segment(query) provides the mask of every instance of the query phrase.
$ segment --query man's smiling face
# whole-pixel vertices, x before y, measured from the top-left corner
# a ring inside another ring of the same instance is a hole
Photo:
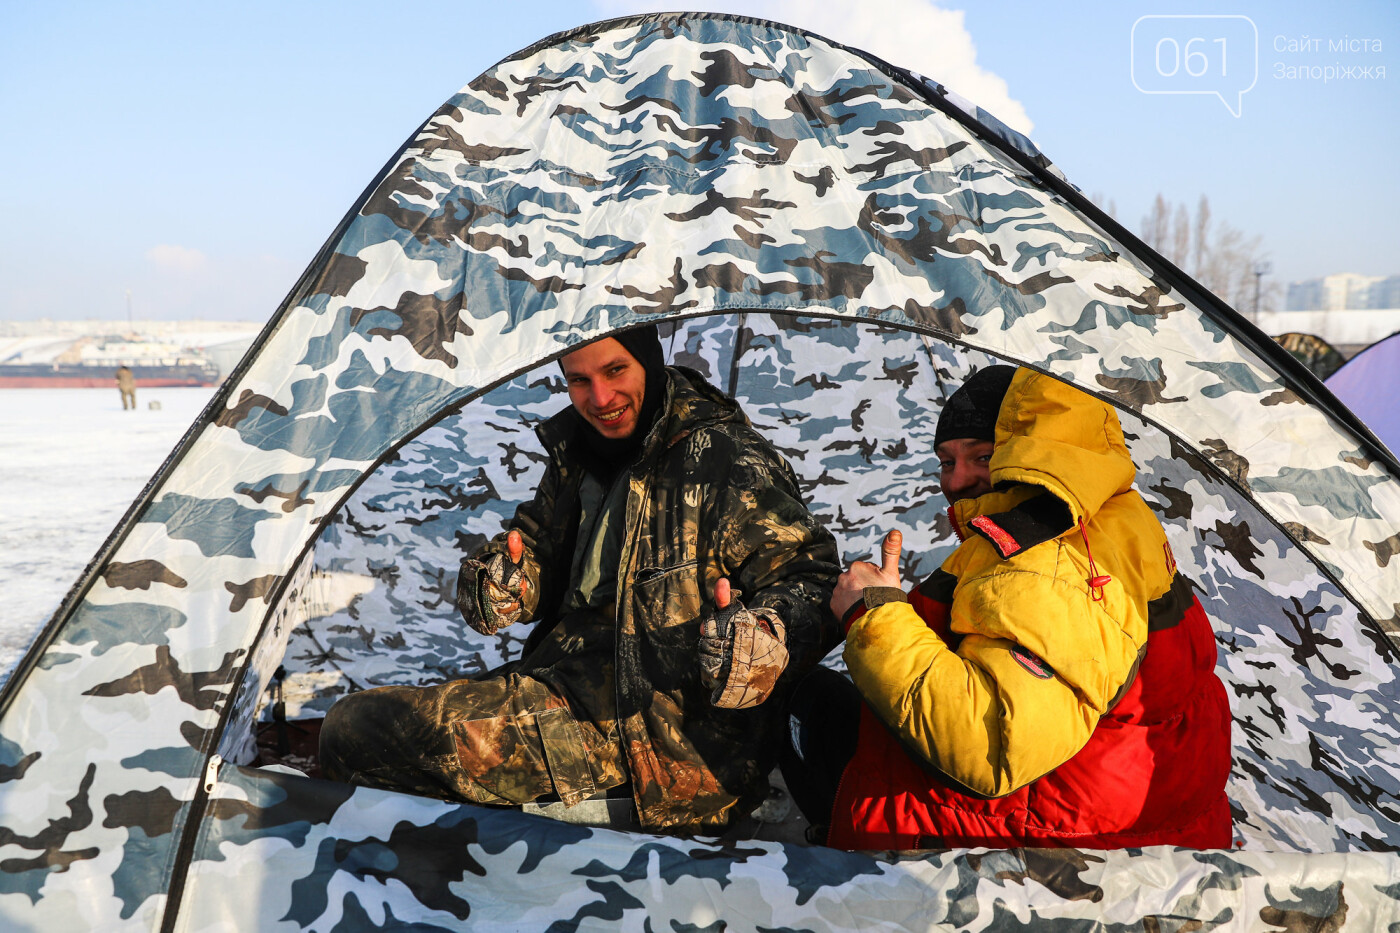
[[[993,441],[970,438],[958,438],[945,441],[937,446],[935,451],[940,463],[940,483],[943,493],[950,504],[969,498],[975,498],[992,491],[990,472],[990,460],[995,449]]]
[[[567,354],[561,359],[571,404],[586,422],[606,438],[619,440],[629,438],[637,427],[646,386],[646,370],[617,339],[605,338]]]

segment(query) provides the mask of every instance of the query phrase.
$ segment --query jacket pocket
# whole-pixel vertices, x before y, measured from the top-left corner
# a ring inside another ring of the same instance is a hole
[[[703,603],[698,576],[698,561],[692,560],[668,567],[651,567],[640,570],[633,578],[631,592],[634,620],[638,632],[661,647],[677,647],[688,645],[693,651],[699,639],[699,619]]]
[[[451,724],[458,762],[469,782],[505,802],[523,804],[555,792],[566,806],[571,806],[595,793],[588,751],[579,725],[566,708],[553,708],[531,713],[457,720]]]
[[[567,709],[555,709],[536,714],[536,722],[545,752],[546,761],[554,789],[566,807],[571,807],[594,794],[595,786],[590,765],[590,755],[580,727]]]

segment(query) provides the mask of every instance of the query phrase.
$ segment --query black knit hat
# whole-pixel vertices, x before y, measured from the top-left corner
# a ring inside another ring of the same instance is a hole
[[[663,372],[665,364],[658,328],[653,324],[634,328],[612,335],[644,368],[649,375]]]
[[[1001,405],[1016,370],[1013,366],[999,364],[986,367],[976,372],[950,397],[940,413],[935,436],[935,447],[948,440],[966,438],[991,441],[995,439],[995,426]]]

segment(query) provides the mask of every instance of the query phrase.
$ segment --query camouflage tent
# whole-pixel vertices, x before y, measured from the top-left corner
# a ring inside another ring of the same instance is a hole
[[[1364,422],[1393,453],[1400,450],[1400,406],[1396,403],[1400,394],[1400,331],[1367,347],[1326,378],[1326,386]],[[1400,541],[1388,549],[1389,554],[1400,553]]]
[[[1024,139],[936,84],[815,36],[769,23],[725,16],[665,15],[618,20],[554,37],[499,64],[455,95],[397,152],[342,223],[244,360],[128,513],[0,695],[0,915],[6,928],[139,930],[439,928],[705,930],[1007,927],[1054,920],[1074,929],[1381,928],[1400,920],[1396,664],[1400,574],[1384,569],[1400,538],[1400,465],[1286,353],[1093,207]],[[528,427],[556,407],[554,358],[576,343],[652,319],[666,323],[673,358],[706,369],[793,458],[814,504],[852,556],[869,553],[882,528],[897,520],[912,545],[908,576],[928,571],[949,546],[928,442],[940,402],[972,368],[994,358],[1034,366],[1118,406],[1150,500],[1217,626],[1220,672],[1233,695],[1235,851],[845,853],[780,843],[673,839],[570,826],[533,816],[347,787],[252,766],[252,725],[272,704],[311,714],[344,689],[468,674],[512,652],[520,634],[474,642],[453,619],[450,597],[458,550],[497,528],[540,470]]]
[[[1296,332],[1289,332],[1273,336],[1274,340],[1291,354],[1318,378],[1325,381],[1346,362],[1344,355],[1325,340],[1313,334]]]

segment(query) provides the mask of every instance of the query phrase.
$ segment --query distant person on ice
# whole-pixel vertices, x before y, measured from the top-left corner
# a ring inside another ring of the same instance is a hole
[[[126,366],[122,365],[117,370],[115,376],[121,397],[123,410],[134,410],[136,406],[135,392],[136,384],[132,371]]]
[[[323,772],[333,779],[485,804],[562,801],[569,808],[591,797],[631,800],[640,829],[696,833],[720,831],[763,800],[785,722],[781,715],[788,687],[838,642],[838,628],[826,605],[839,570],[834,540],[805,508],[789,463],[753,429],[737,404],[691,370],[665,366],[657,330],[651,325],[585,345],[560,360],[571,404],[537,429],[550,461],[534,499],[520,506],[501,534],[462,562],[456,603],[469,625],[487,635],[516,622],[537,621],[520,659],[479,677],[425,688],[383,687],[343,698],[328,712],[320,741]]]
[[[794,744],[786,749],[782,769],[795,798],[813,824],[830,824],[829,845],[850,849],[1058,846],[1105,848],[1174,845],[1202,848],[1229,847],[1233,832],[1225,787],[1231,764],[1229,700],[1214,671],[1217,652],[1210,623],[1174,561],[1160,522],[1132,486],[1136,472],[1114,409],[1076,389],[1025,369],[994,365],[977,372],[947,401],[934,436],[942,485],[961,544],[935,573],[906,596],[900,578],[901,533],[891,530],[882,543],[882,565],[857,561],[840,577],[831,606],[847,628],[844,656],[855,685],[825,668],[813,672],[793,691]]]

